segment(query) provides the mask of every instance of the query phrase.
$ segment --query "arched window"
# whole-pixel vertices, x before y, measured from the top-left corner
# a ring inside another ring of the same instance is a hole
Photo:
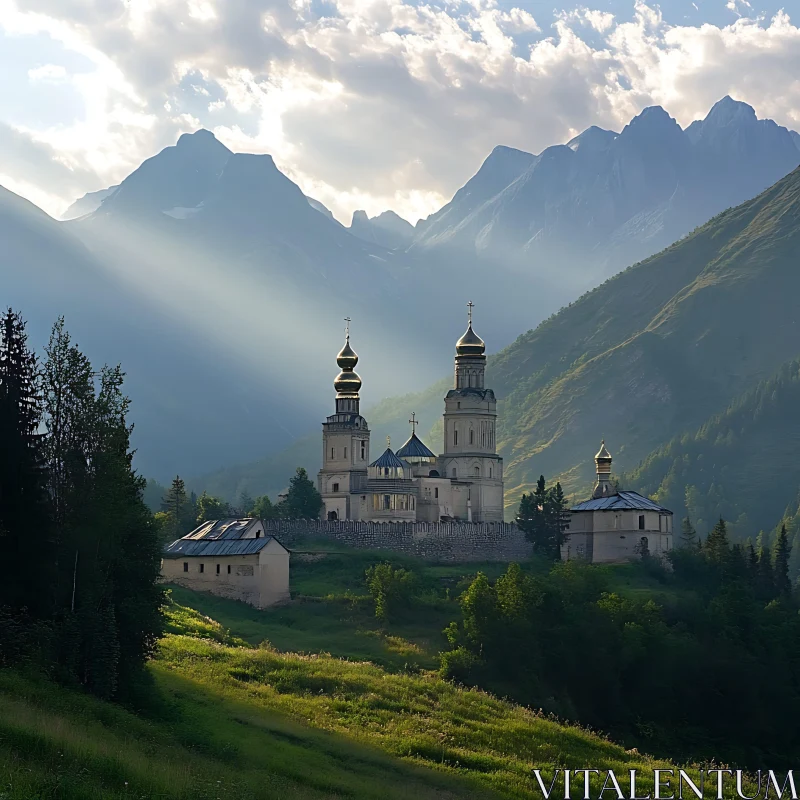
[[[452,469],[452,478],[455,479],[457,478],[457,470],[454,466]]]
[[[492,466],[489,466],[489,478],[492,478],[493,476],[493,470]]]
[[[477,477],[481,476],[480,475],[480,468],[479,466],[475,466],[474,469],[474,475]]]
[[[458,431],[455,427],[454,430],[454,438],[453,440],[454,446],[458,446]]]
[[[471,446],[474,442],[474,432],[472,428],[470,428],[469,433],[469,442]]]

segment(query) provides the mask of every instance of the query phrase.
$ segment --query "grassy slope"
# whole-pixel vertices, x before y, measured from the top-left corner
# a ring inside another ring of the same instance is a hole
[[[383,630],[358,599],[366,556],[359,553],[298,565],[293,590],[316,600],[259,613],[242,604],[184,591],[168,611],[169,631],[149,671],[152,682],[146,709],[138,717],[121,708],[9,671],[0,671],[0,792],[6,800],[35,800],[39,798],[388,798],[534,798],[530,768],[552,766],[650,769],[658,764],[579,728],[564,725],[484,693],[448,684],[423,667],[433,663],[441,622],[438,614],[419,614],[417,621]],[[458,586],[464,568],[451,566],[422,569],[425,582],[440,589],[429,605],[452,617],[455,601],[447,598],[446,588]],[[619,584],[631,591],[647,590],[641,576],[619,571]],[[287,653],[262,644],[262,633]],[[225,626],[194,609],[215,612]],[[349,660],[324,654],[339,649]],[[408,647],[420,663],[409,663]],[[377,635],[358,638],[356,630]]]

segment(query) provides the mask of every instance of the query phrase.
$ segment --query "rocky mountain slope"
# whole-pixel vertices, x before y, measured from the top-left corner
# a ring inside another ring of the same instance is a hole
[[[795,168],[800,161],[797,135],[769,120],[759,120],[751,106],[725,97],[711,109],[705,119],[693,123],[683,131],[662,107],[648,107],[617,134],[594,126],[564,145],[551,146],[538,155],[497,147],[474,176],[443,209],[417,225],[416,248],[430,249],[453,248],[507,260],[510,269],[545,276],[556,264],[565,281],[582,292],[628,265],[661,250],[719,212],[750,199]]]

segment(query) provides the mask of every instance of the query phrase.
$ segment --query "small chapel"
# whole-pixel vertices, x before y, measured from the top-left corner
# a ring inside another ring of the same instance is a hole
[[[361,377],[354,371],[359,359],[350,343],[349,318],[344,346],[336,358],[340,371],[335,380],[335,411],[322,425],[323,465],[318,474],[318,489],[323,499],[322,520],[353,520],[371,522],[443,522],[456,521],[480,523],[503,521],[503,461],[496,451],[496,399],[493,390],[485,387],[485,343],[472,329],[472,304],[468,303],[468,328],[456,344],[454,385],[444,398],[444,439],[441,453],[437,456],[416,434],[418,422],[412,413],[410,438],[394,452],[387,437],[387,447],[376,460],[370,462],[370,429],[360,410]]]
[[[595,457],[596,480],[591,498],[571,507],[566,540],[562,546],[562,560],[580,559],[595,563],[620,563],[645,556],[663,557],[673,548],[673,512],[635,491],[619,489],[612,479],[612,457],[604,441]]]

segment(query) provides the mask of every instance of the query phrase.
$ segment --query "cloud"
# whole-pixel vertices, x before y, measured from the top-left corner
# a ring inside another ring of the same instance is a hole
[[[678,25],[665,22],[657,6],[638,2],[627,20],[590,7],[579,7],[546,19],[493,0],[413,0],[24,0],[0,0],[0,25],[17,36],[43,32],[92,60],[94,71],[64,75],[82,94],[85,114],[74,124],[30,132],[86,179],[85,190],[116,183],[144,158],[175,140],[180,132],[207,125],[232,149],[271,153],[283,170],[347,222],[356,207],[375,215],[389,206],[411,219],[434,211],[465,182],[495,145],[504,144],[533,152],[569,138],[592,124],[618,129],[646,105],[661,104],[684,125],[705,114],[714,102],[729,93],[784,125],[800,127],[800,30],[783,11],[768,19],[742,16],[729,24]],[[738,11],[750,10],[745,0],[735,0]],[[55,185],[45,187],[53,194],[64,191]]]
[[[41,66],[34,68],[28,70],[28,76],[31,81],[38,81],[59,82],[65,80],[67,76],[66,68],[62,65],[46,64]]]

